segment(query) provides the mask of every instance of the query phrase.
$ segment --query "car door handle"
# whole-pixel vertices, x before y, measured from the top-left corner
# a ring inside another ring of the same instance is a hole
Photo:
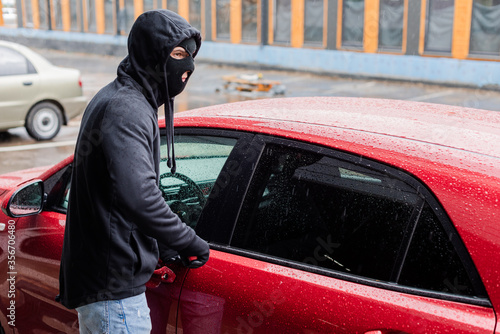
[[[26,86],[30,86],[34,83],[30,81],[26,81],[22,83],[24,84],[22,85]]]
[[[149,288],[154,288],[158,287],[161,283],[172,283],[175,281],[176,277],[175,273],[169,268],[166,266],[164,266],[155,270],[154,270],[153,274],[149,281],[145,284]]]

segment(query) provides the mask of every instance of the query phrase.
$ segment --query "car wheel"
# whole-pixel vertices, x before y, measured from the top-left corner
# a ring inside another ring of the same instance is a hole
[[[29,113],[26,122],[26,128],[29,135],[36,140],[49,140],[55,137],[58,133],[61,127],[62,121],[62,113],[58,106],[49,102],[44,102],[34,106]]]

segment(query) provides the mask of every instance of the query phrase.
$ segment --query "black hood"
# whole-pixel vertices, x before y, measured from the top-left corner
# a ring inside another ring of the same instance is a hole
[[[191,55],[194,59],[201,45],[201,36],[199,31],[193,27],[181,16],[171,11],[160,9],[145,12],[138,17],[131,29],[128,39],[128,55],[120,64],[118,68],[118,77],[131,77],[142,87],[143,93],[153,108],[158,109],[161,105],[165,104],[165,112],[167,132],[168,157],[172,159],[168,164],[175,170],[175,163],[173,159],[173,106],[174,97],[169,97],[166,64],[170,54],[176,46],[186,39],[194,38],[196,45],[196,51]],[[169,152],[172,146],[172,153]]]

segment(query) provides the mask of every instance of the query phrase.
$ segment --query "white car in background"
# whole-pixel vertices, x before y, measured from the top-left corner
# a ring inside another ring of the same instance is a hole
[[[0,41],[0,131],[5,131],[11,128],[24,126],[31,137],[37,140],[50,140],[58,134],[62,125],[66,125],[68,121],[81,113],[87,104],[87,100],[83,95],[80,74],[79,70],[59,67],[53,65],[43,57],[25,46],[10,42]]]

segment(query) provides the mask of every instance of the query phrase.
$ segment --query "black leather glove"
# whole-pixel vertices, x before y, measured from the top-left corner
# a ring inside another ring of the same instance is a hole
[[[182,261],[185,266],[191,268],[198,268],[204,265],[208,260],[210,251],[208,243],[199,237],[197,235],[190,244],[190,245],[182,250],[178,251]]]

